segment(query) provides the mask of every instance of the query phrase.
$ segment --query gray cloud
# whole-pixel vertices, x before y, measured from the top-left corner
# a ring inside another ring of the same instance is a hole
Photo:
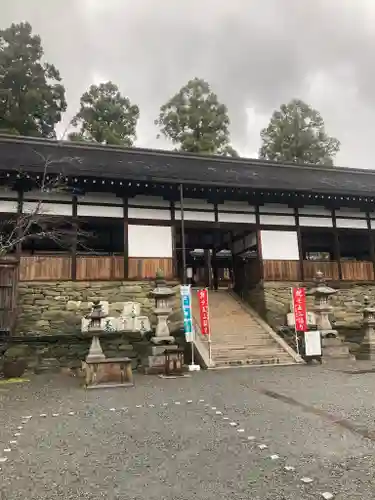
[[[198,76],[208,80],[223,102],[228,105],[232,122],[232,136],[234,144],[243,154],[255,154],[259,146],[259,131],[267,122],[274,108],[294,97],[305,99],[320,110],[325,119],[328,132],[342,140],[342,149],[337,162],[346,165],[372,168],[371,140],[375,132],[371,109],[375,102],[373,87],[374,71],[372,62],[375,45],[375,32],[372,27],[375,19],[375,5],[373,0],[339,0],[304,2],[297,0],[192,0],[185,2],[170,0],[65,0],[63,10],[59,1],[2,0],[0,26],[5,27],[13,21],[29,20],[43,39],[46,55],[60,70],[66,86],[69,108],[66,123],[75,111],[80,95],[94,79],[111,79],[142,109],[137,141],[142,146],[165,147],[167,143],[158,141],[153,121],[161,104],[191,77]]]

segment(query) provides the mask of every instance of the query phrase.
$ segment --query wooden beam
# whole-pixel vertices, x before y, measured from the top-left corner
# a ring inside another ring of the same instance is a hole
[[[294,209],[295,223],[297,235],[298,248],[299,256],[299,261],[300,277],[301,281],[304,281],[304,262],[303,264],[304,259],[302,243],[302,237],[301,230],[299,222],[299,218],[298,209],[296,208]]]
[[[333,230],[334,238],[334,253],[335,259],[338,265],[338,268],[339,280],[342,280],[342,270],[341,263],[340,246],[339,233],[337,227],[337,223],[335,211],[333,208],[332,213]]]
[[[124,198],[123,201],[123,214],[124,236],[124,249],[123,247],[124,255],[124,278],[125,280],[129,279],[129,233],[128,228],[129,230],[128,208],[128,198]]]
[[[78,210],[77,195],[73,195],[72,200],[72,211],[73,223],[75,226],[75,236],[73,240],[71,251],[71,278],[74,282],[77,278],[77,243],[78,234],[77,236],[78,222]]]
[[[371,222],[370,213],[366,211],[366,217],[368,232],[369,240],[369,244],[370,256],[373,266],[374,278],[375,276],[375,250],[374,237],[371,226]]]
[[[171,221],[172,243],[172,258],[173,276],[176,278],[178,274],[177,250],[176,245],[176,229],[175,208],[175,202],[171,200],[170,205]]]
[[[23,204],[23,192],[22,190],[18,190],[17,207],[17,218],[21,216],[22,216]],[[15,248],[17,259],[20,259],[22,251],[22,242],[21,240],[17,242],[16,249]],[[19,228],[18,231],[18,235],[21,236],[20,233],[21,228]]]

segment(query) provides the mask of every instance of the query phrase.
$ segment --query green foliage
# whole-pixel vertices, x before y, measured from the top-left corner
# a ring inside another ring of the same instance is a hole
[[[304,102],[299,100],[292,100],[289,104],[281,106],[280,111],[275,111],[267,128],[263,129],[261,133],[262,144],[259,154],[260,158],[277,161],[323,165],[332,166],[334,158],[340,148],[340,142],[336,139],[328,136],[325,131],[324,122],[319,112]]]
[[[27,23],[13,24],[8,28],[0,31],[0,132],[29,136],[40,136],[50,138],[55,138],[55,125],[60,122],[62,113],[66,110],[65,91],[58,71],[53,65],[42,62],[43,50],[40,37],[32,34],[32,27],[28,22]]]
[[[122,145],[131,147],[136,137],[136,128],[139,115],[139,109],[137,105],[132,105],[129,99],[121,95],[117,86],[111,82],[103,83],[98,86],[92,85],[87,92],[82,95],[80,102],[80,109],[76,116],[72,119],[72,125],[80,128],[79,132],[74,132],[69,135],[69,139],[75,141],[86,141],[95,142],[103,144]]]
[[[179,151],[207,154],[215,154],[229,156],[238,156],[230,145],[229,120],[227,107],[219,102],[216,94],[212,92],[208,83],[201,79],[196,78],[191,80],[175,95],[165,104],[161,107],[159,117],[155,122],[161,129],[162,134],[178,146]]]

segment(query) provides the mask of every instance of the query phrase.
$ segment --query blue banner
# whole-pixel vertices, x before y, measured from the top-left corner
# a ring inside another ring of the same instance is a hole
[[[186,340],[188,342],[192,342],[194,335],[194,330],[192,313],[191,298],[191,285],[182,285],[180,288],[182,309],[184,321],[184,328]]]

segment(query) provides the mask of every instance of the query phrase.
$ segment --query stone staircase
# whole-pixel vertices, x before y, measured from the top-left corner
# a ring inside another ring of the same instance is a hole
[[[233,366],[276,364],[291,364],[303,362],[300,356],[282,339],[257,315],[255,311],[239,300],[232,292],[225,290],[209,291],[209,308],[212,345],[212,357],[215,368],[223,368]],[[197,292],[192,290],[192,308],[195,321],[199,325],[200,319]]]

